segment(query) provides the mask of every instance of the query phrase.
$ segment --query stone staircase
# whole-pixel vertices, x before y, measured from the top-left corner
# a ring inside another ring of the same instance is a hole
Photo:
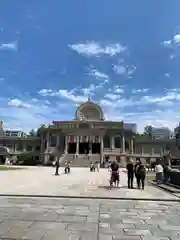
[[[67,154],[64,158],[63,163],[60,165],[63,166],[66,160],[70,162],[71,162],[71,167],[88,167],[90,166],[90,162],[93,162],[100,161],[100,155],[98,154],[94,154],[90,156],[90,159],[88,159],[88,157],[84,154],[80,154],[78,158],[74,158],[74,155],[72,154]]]

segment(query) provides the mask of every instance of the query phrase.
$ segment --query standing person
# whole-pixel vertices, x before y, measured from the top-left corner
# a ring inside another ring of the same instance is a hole
[[[134,167],[134,173],[135,173],[137,188],[138,186],[139,180],[139,176],[137,175],[137,171],[139,167],[139,166],[141,163],[140,159],[139,161],[138,159]]]
[[[163,169],[162,165],[158,162],[156,166],[155,166],[156,180],[158,182],[162,182],[163,180]]]
[[[128,188],[129,188],[133,189],[133,185],[134,173],[134,166],[132,160],[130,160],[126,167],[127,169],[128,184]]]
[[[97,162],[97,170],[99,173],[100,167],[100,162]]]
[[[110,191],[112,188],[113,183],[115,183],[118,188],[119,186],[119,165],[115,159],[111,164],[111,173],[110,186]]]
[[[137,172],[138,189],[140,189],[142,186],[142,190],[144,190],[144,186],[146,174],[146,170],[144,164],[141,163],[138,167]]]
[[[59,175],[59,169],[60,165],[59,160],[57,157],[55,164],[56,169],[55,174],[56,176]]]

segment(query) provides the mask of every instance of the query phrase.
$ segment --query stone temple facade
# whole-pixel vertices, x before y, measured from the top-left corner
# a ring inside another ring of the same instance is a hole
[[[43,132],[41,136],[41,152],[44,152],[44,160],[46,163],[50,159],[54,160],[55,155],[57,158],[59,154],[63,152],[66,154],[75,154],[79,156],[82,154],[99,155],[101,162],[104,157],[104,152],[110,150],[117,150],[120,155],[128,151],[129,152],[134,153],[134,138],[136,130],[136,124],[126,124],[122,122],[108,121],[105,120],[103,111],[100,106],[90,100],[80,105],[75,112],[75,116],[74,120],[70,121],[54,121],[53,125],[49,125]]]

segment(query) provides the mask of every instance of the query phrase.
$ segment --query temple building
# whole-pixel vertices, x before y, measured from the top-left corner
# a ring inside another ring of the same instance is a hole
[[[63,152],[66,154],[77,154],[75,155],[88,154],[92,155],[94,154],[98,154],[102,162],[104,155],[104,151],[113,150],[117,149],[119,153],[131,152],[132,154],[134,151],[134,137],[136,133],[136,124],[129,124],[121,122],[111,121],[105,120],[104,114],[102,108],[97,104],[93,102],[89,99],[88,101],[80,105],[75,112],[75,116],[74,120],[68,121],[53,121],[53,124],[42,130],[44,130],[41,136],[41,152],[45,153],[44,157],[45,157],[44,161],[46,162],[54,156],[57,156]]]
[[[4,158],[5,155],[15,155],[17,156],[23,152],[30,152],[34,158],[45,164],[50,163],[64,155],[67,160],[72,160],[74,155],[83,162],[84,156],[88,153],[91,160],[98,160],[102,162],[105,157],[118,158],[124,165],[128,157],[135,159],[140,158],[146,159],[149,158],[160,158],[166,149],[170,149],[172,157],[180,159],[180,152],[174,139],[153,139],[145,135],[138,135],[136,132],[136,124],[130,123],[126,123],[122,121],[110,121],[106,120],[102,109],[99,105],[88,99],[88,101],[80,105],[76,110],[74,119],[69,121],[55,121],[51,124],[40,128],[38,136],[30,136],[20,133],[11,134],[7,131],[3,131],[2,120],[0,123],[0,158]]]

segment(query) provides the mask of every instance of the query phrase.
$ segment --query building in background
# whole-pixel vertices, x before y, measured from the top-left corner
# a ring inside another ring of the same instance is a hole
[[[26,137],[27,136],[26,133],[22,132],[23,131],[13,130],[8,130],[4,131],[4,136],[11,137]]]
[[[154,139],[168,139],[172,138],[172,133],[170,129],[166,127],[156,128],[157,127],[147,126],[144,128],[144,132],[148,135]]]
[[[161,127],[163,128],[154,128],[153,126],[152,131],[152,138],[159,139],[170,139],[172,134],[172,133],[169,128],[163,127],[165,128]]]

